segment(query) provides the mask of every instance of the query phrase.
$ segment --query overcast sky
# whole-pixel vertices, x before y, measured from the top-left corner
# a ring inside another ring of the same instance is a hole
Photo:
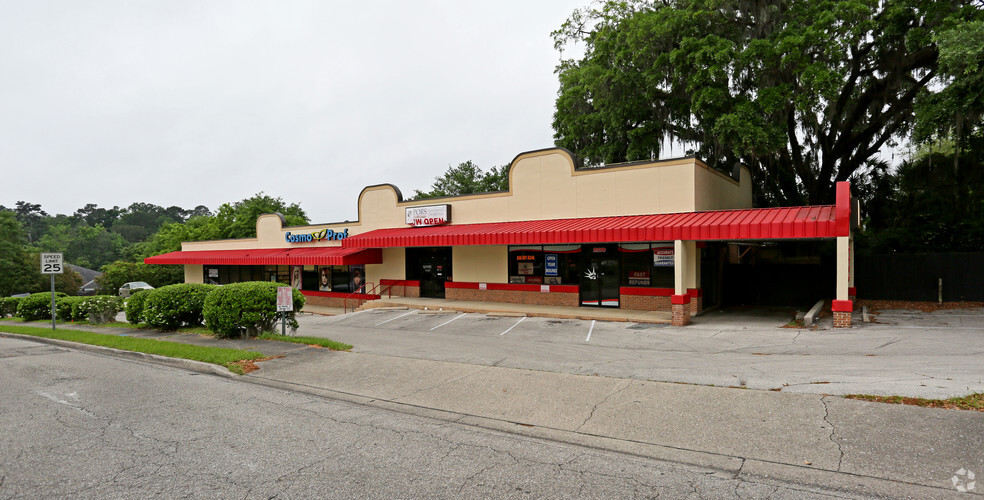
[[[357,194],[367,185],[392,182],[407,195],[428,187],[449,165],[471,160],[484,169],[510,162],[517,153],[553,146],[551,120],[558,85],[554,70],[560,58],[549,35],[577,8],[586,6],[590,0],[406,1],[341,2],[335,1],[168,0],[164,1],[0,0],[0,204],[12,207],[18,199],[40,204],[46,212],[70,214],[87,203],[124,207],[135,201],[188,208],[203,204],[214,210],[222,203],[238,201],[261,191],[300,204],[314,223],[357,219]]]

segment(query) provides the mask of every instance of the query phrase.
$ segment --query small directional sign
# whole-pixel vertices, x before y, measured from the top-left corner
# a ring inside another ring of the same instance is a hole
[[[41,253],[40,256],[41,274],[64,274],[63,259],[63,253]]]

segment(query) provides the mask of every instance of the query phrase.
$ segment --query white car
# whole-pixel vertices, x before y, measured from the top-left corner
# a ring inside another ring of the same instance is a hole
[[[154,287],[145,282],[139,281],[137,282],[129,282],[124,284],[119,290],[119,295],[124,298],[130,297],[134,291],[143,289],[146,290],[154,289]]]

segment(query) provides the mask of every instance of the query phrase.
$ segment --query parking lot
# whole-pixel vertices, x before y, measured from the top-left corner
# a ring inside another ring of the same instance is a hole
[[[887,311],[877,316],[877,324],[860,324],[851,329],[833,329],[821,322],[819,330],[784,328],[790,311],[765,309],[710,312],[696,318],[691,326],[680,328],[658,324],[509,316],[396,308],[368,310],[339,316],[300,315],[300,335],[323,336],[355,345],[354,351],[381,355],[646,380],[826,394],[862,393],[927,397],[944,397],[984,391],[984,374],[980,368],[984,345],[984,310],[976,309],[922,313],[915,311]]]

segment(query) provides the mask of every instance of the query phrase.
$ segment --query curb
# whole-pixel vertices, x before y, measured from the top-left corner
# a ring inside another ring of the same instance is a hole
[[[56,339],[4,332],[0,332],[0,338],[12,338],[48,344],[71,349],[106,355],[110,355],[182,369],[229,378],[236,378],[236,375],[224,368],[213,364],[197,361],[118,349]]]
[[[864,475],[759,459],[624,439],[521,422],[423,406],[282,380],[270,379],[254,374],[248,374],[236,380],[274,389],[290,391],[344,403],[488,430],[638,457],[691,467],[701,468],[719,477],[821,489],[828,494],[832,492],[842,493],[850,497],[861,496],[888,498],[936,498],[950,490],[927,485],[902,482],[870,475]]]
[[[875,476],[806,467],[798,465],[630,440],[557,428],[434,408],[346,392],[294,382],[266,378],[261,375],[238,376],[221,367],[207,363],[28,335],[0,332],[0,338],[14,338],[99,354],[116,356],[128,359],[213,375],[275,389],[286,390],[345,403],[517,435],[580,446],[706,469],[724,477],[753,479],[759,482],[777,482],[788,485],[792,484],[848,494],[882,497],[906,496],[913,498],[937,497],[944,489],[926,485],[901,482]]]

